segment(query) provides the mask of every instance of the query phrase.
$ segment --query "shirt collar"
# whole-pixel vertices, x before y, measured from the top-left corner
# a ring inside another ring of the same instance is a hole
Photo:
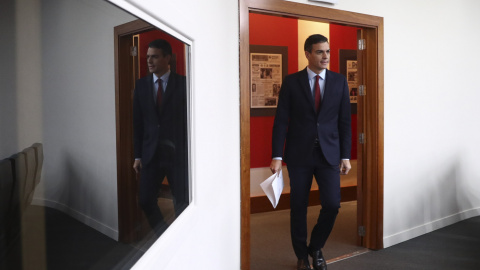
[[[324,69],[319,73],[321,74],[317,74],[310,69],[309,68],[307,65],[307,71],[309,80],[311,80],[317,75],[319,75],[324,81],[326,73],[326,69]]]
[[[170,70],[165,73],[165,74],[160,77],[164,83],[168,83],[168,79],[170,75],[171,71]],[[158,79],[158,76],[156,74],[152,74],[153,76],[153,82],[156,83]]]

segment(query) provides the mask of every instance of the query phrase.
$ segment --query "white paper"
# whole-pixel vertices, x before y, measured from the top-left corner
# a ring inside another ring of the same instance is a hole
[[[275,209],[278,204],[284,186],[282,170],[278,174],[274,174],[261,183],[260,185],[263,190],[271,202],[273,207],[274,207]]]

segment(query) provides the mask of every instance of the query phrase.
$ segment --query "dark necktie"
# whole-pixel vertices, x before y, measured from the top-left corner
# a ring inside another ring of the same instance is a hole
[[[317,113],[319,112],[321,101],[321,95],[319,81],[320,77],[321,76],[317,75],[315,77],[315,108]]]
[[[157,99],[157,110],[160,111],[160,107],[162,102],[163,92],[163,81],[160,79],[158,79],[157,82],[158,82]]]

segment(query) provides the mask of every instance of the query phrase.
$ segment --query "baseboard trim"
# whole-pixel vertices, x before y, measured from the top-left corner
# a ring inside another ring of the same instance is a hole
[[[461,212],[430,222],[424,224],[389,236],[383,237],[384,248],[386,248],[403,242],[425,234],[433,231],[453,224],[472,217],[480,216],[480,208],[474,208]]]
[[[88,216],[64,204],[54,201],[43,199],[38,198],[34,198],[32,202],[33,205],[48,207],[58,210],[66,214],[92,228],[96,230],[117,241],[119,236],[118,230],[116,230]]]
[[[250,198],[251,208],[251,214],[263,212],[275,211],[289,209],[290,207],[290,194],[286,193],[281,195],[279,202],[275,210],[267,196],[259,196]],[[341,202],[353,201],[356,200],[357,194],[357,186],[349,186],[347,187],[341,187]],[[318,190],[311,190],[309,197],[309,206],[319,205],[320,203]]]

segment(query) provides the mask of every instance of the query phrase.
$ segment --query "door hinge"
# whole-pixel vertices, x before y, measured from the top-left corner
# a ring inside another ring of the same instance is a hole
[[[365,85],[359,85],[358,96],[365,96],[366,94],[366,89]]]
[[[365,50],[366,48],[366,44],[365,39],[359,39],[358,42],[358,50]]]
[[[359,133],[359,142],[360,144],[364,144],[365,142],[365,134],[363,133]]]
[[[138,55],[138,50],[137,46],[132,46],[130,51],[130,55],[134,57]]]
[[[358,232],[359,236],[364,237],[366,232],[365,231],[365,227],[363,226],[359,226],[358,228]]]

